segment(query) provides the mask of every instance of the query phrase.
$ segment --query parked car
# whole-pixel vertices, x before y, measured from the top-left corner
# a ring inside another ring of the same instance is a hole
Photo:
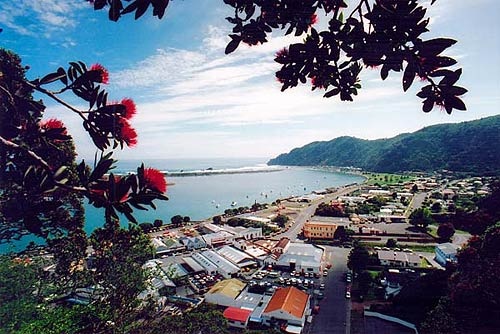
[[[319,289],[324,290],[325,289],[325,285],[326,284],[322,283],[319,285]]]
[[[346,291],[345,296],[345,298],[350,299],[351,298],[351,294],[350,291]]]
[[[319,314],[320,308],[320,307],[321,306],[317,305],[313,307],[312,313],[315,314]]]

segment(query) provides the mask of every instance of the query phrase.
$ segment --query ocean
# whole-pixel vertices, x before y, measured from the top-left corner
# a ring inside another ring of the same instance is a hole
[[[167,191],[168,201],[156,201],[157,209],[145,211],[135,210],[134,215],[139,223],[146,222],[152,222],[156,219],[161,219],[166,223],[170,222],[170,218],[175,215],[188,216],[193,220],[203,220],[222,213],[235,202],[233,207],[250,206],[256,202],[261,203],[270,203],[279,198],[298,196],[329,187],[335,187],[363,181],[363,177],[356,175],[331,172],[314,169],[298,167],[283,167],[277,170],[272,167],[266,167],[266,159],[252,159],[173,159],[145,161],[145,166],[150,166],[163,171],[176,172],[205,171],[209,168],[210,175],[186,176],[167,176],[168,187]],[[86,205],[86,231],[90,232],[103,224],[103,210]],[[138,161],[121,161],[115,171],[119,173],[132,172],[142,162]],[[236,169],[253,170],[262,170],[256,173],[226,173]],[[129,222],[122,216],[121,223],[125,225]]]
[[[156,210],[151,209],[147,211],[135,210],[134,217],[140,222],[152,222],[156,219],[161,219],[168,224],[173,215],[189,216],[193,220],[203,220],[222,213],[228,208],[244,206],[250,206],[256,202],[261,203],[270,203],[279,198],[304,195],[316,190],[339,186],[364,181],[363,177],[356,175],[331,172],[301,167],[283,167],[279,168],[266,166],[267,158],[235,159],[220,159],[157,159],[144,161],[145,167],[153,167],[163,171],[177,174],[184,172],[203,171],[211,173],[209,175],[189,176],[167,176],[168,185],[167,190],[168,201],[156,201]],[[104,214],[103,209],[98,209],[88,204],[85,199],[85,232],[90,233],[95,229],[102,226],[104,221]],[[42,239],[31,236],[26,236],[12,244],[0,244],[0,253],[21,250],[31,241],[41,243]],[[113,172],[119,174],[124,174],[135,171],[142,161],[136,160],[121,160]],[[238,170],[253,171],[258,170],[261,172],[247,173],[230,173]],[[127,226],[128,221],[123,215],[120,219],[123,226]],[[236,205],[231,206],[234,201]]]

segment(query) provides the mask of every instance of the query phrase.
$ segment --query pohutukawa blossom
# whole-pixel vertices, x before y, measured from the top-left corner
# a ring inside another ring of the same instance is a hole
[[[277,60],[284,60],[288,57],[289,53],[288,49],[286,48],[284,48],[276,52],[275,56]]]
[[[127,144],[127,146],[132,147],[136,145],[137,143],[137,135],[136,131],[135,131],[127,120],[127,119],[120,117],[118,121],[120,126],[120,129],[118,135],[116,136]]]
[[[316,14],[312,14],[310,18],[310,25],[313,25],[317,23],[318,22],[318,18]]]
[[[312,77],[311,80],[311,84],[315,87],[320,88],[318,89],[323,89],[325,88],[322,82],[316,77]]]
[[[148,188],[149,188],[158,192],[162,193],[166,192],[167,188],[167,185],[166,180],[164,174],[159,171],[159,170],[152,168],[145,168],[144,171],[144,180]]]
[[[109,80],[109,73],[107,69],[100,64],[96,63],[97,64],[93,64],[90,68],[91,71],[98,71],[100,74],[100,82],[104,84],[108,84]]]
[[[121,104],[125,107],[125,112],[123,116],[123,117],[127,119],[131,119],[136,113],[136,106],[133,100],[129,98],[125,98],[121,100]]]
[[[43,130],[56,129],[63,129],[64,127],[64,131],[62,132],[65,136],[67,133],[67,131],[63,122],[57,119],[53,118],[45,121],[42,121],[40,124],[40,128],[45,129]]]

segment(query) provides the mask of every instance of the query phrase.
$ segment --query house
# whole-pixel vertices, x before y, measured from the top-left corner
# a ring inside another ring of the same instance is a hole
[[[278,288],[274,293],[262,314],[263,323],[272,326],[279,324],[291,325],[296,326],[303,327],[305,323],[309,310],[310,303],[310,299],[308,294],[294,287],[289,287],[285,288]]]
[[[206,234],[202,236],[207,245],[209,245],[215,247],[226,244],[227,243],[232,243],[236,237],[235,235],[226,231],[221,230],[217,232]]]
[[[449,262],[455,262],[457,261],[456,256],[459,246],[455,245],[451,243],[442,243],[444,244],[440,244],[435,247],[435,260],[444,267]]]
[[[303,225],[303,231],[304,237],[314,239],[324,239],[333,240],[334,235],[337,228],[337,224],[330,222],[308,221]]]
[[[387,266],[410,267],[419,267],[421,263],[421,260],[419,256],[413,253],[409,253],[389,250],[390,251],[383,250],[379,250],[377,254],[381,265]]]
[[[235,305],[235,301],[238,296],[245,288],[246,284],[239,280],[234,278],[224,280],[217,283],[205,294],[205,302],[209,303],[227,307]]]
[[[285,268],[292,271],[319,273],[322,271],[323,249],[310,244],[298,243],[289,243],[286,251],[280,256],[276,262],[276,266]]]
[[[229,307],[224,310],[223,315],[226,319],[230,327],[241,328],[246,328],[249,319],[252,312],[251,310],[244,309],[233,307]]]
[[[188,250],[192,250],[199,249],[207,247],[207,245],[205,241],[200,237],[181,237],[179,240],[185,247]]]

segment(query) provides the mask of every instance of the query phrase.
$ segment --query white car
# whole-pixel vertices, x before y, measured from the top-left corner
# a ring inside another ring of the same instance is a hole
[[[345,296],[345,298],[350,299],[351,298],[351,294],[350,291],[346,291]]]

